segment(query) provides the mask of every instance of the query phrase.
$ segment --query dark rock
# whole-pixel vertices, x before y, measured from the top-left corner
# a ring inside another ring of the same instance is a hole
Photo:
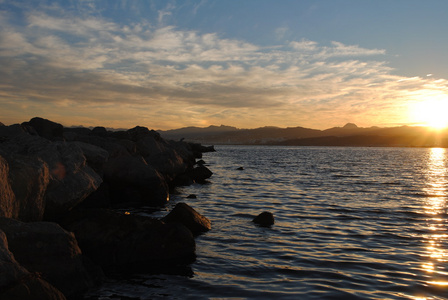
[[[69,299],[80,295],[88,289],[94,286],[97,282],[96,274],[89,273],[85,266],[81,251],[73,234],[66,231],[55,223],[45,222],[24,223],[16,220],[5,218],[0,218],[0,229],[6,234],[9,244],[9,249],[14,255],[17,261],[29,271],[41,273],[44,279],[62,291]]]
[[[198,197],[194,194],[191,194],[186,197],[187,198],[191,199],[195,199]]]
[[[17,285],[12,287],[6,291],[2,293],[0,291],[0,299],[5,300],[67,300],[63,293],[47,282],[43,280],[36,275],[31,275],[21,280]]]
[[[8,242],[5,233],[0,230],[0,299],[5,300],[66,300],[65,296],[58,290],[47,282],[39,278],[37,274],[32,274],[17,262],[13,255],[8,248]]]
[[[65,228],[75,233],[83,253],[108,270],[116,268],[122,270],[131,271],[135,269],[150,269],[156,266],[191,262],[195,255],[195,242],[190,230],[181,224],[166,224],[159,220],[145,217],[119,213],[103,209],[74,210],[62,223]]]
[[[147,137],[151,137],[155,139],[156,140],[160,140],[161,138],[160,134],[157,132],[153,130],[149,130],[148,128],[140,126],[137,126],[133,128],[128,130],[127,132],[128,132],[130,136],[132,141],[136,142],[143,138]]]
[[[237,170],[244,170],[244,167],[238,167]]]
[[[197,212],[191,207],[184,203],[178,203],[170,213],[161,220],[167,223],[173,223],[177,222],[182,224],[186,226],[193,234],[197,234],[211,230],[211,223],[208,219]]]
[[[16,198],[15,206],[15,211],[10,217],[18,219],[25,222],[38,221],[42,220],[45,209],[45,196],[50,180],[50,175],[48,166],[44,161],[39,158],[34,156],[16,155],[12,154],[8,159],[10,163],[9,177],[11,182],[11,186]]]
[[[107,161],[109,157],[109,153],[107,151],[100,147],[90,144],[82,142],[72,142],[80,148],[82,152],[86,159],[87,164],[94,170],[99,174],[102,175],[102,172],[103,166]]]
[[[62,140],[63,136],[63,127],[61,124],[53,122],[49,120],[37,117],[33,118],[28,122],[25,122],[24,125],[28,125],[33,127],[41,137],[43,137],[49,140]]]
[[[199,183],[203,183],[207,180],[206,179],[210,178],[213,174],[208,168],[203,165],[200,165],[187,172],[187,175],[195,182]]]
[[[5,126],[1,121],[0,123],[0,127],[3,126]]]
[[[13,217],[17,216],[18,212],[17,203],[15,200],[15,196],[13,191],[11,187],[9,176],[9,166],[6,160],[0,155],[0,216],[7,217]]]
[[[202,160],[197,161],[196,164],[200,166],[203,165],[207,164],[206,163],[205,161],[201,159]]]
[[[91,134],[91,135],[98,136],[106,137],[108,134],[108,133],[105,127],[96,127],[92,129]]]
[[[111,199],[113,203],[132,202],[138,202],[151,205],[164,205],[168,200],[169,193],[168,188],[164,179],[154,168],[146,163],[142,157],[130,156],[121,156],[110,159],[104,166],[104,179],[110,185]]]
[[[268,212],[263,212],[257,216],[253,219],[253,222],[261,226],[265,226],[266,227],[270,226],[274,224],[274,217],[272,213]]]
[[[40,163],[36,160],[34,163],[30,163],[34,158],[38,158],[47,164],[49,172],[50,180],[45,191],[45,205],[46,205],[44,217],[48,219],[55,219],[58,215],[68,211],[80,203],[91,193],[96,190],[102,181],[101,177],[90,168],[86,163],[86,159],[81,149],[76,144],[57,141],[53,142],[38,136],[33,136],[22,132],[10,138],[6,141],[2,143],[1,153],[8,161],[9,165],[15,165],[14,160],[20,159],[21,155],[32,157],[28,160],[27,164],[29,168],[38,168],[32,172],[38,174],[42,168]]]

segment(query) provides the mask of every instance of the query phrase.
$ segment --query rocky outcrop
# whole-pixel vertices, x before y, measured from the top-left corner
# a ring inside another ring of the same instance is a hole
[[[37,299],[44,300],[64,300],[67,298],[58,289],[39,277],[39,275],[31,273],[18,263],[11,252],[9,251],[7,238],[4,232],[0,230],[0,299],[5,300],[33,300]]]
[[[19,221],[7,218],[0,218],[0,229],[6,234],[9,244],[9,248],[18,262],[30,272],[39,272],[43,278],[61,291],[69,298],[74,298],[80,295],[89,288],[94,286],[97,282],[98,277],[102,273],[92,274],[88,270],[91,265],[85,266],[86,260],[82,258],[82,253],[75,238],[74,234],[66,231],[58,225],[54,223],[46,222],[24,223]]]
[[[186,226],[193,234],[197,234],[211,230],[211,222],[205,217],[197,212],[191,207],[185,203],[177,203],[173,210],[166,216],[162,220],[167,223],[180,223]]]
[[[181,142],[165,141],[157,132],[138,126],[129,130],[112,132],[103,127],[89,128],[65,128],[60,124],[40,118],[33,118],[28,122],[7,126],[0,126],[0,299],[73,299],[103,278],[99,265],[107,270],[128,270],[189,263],[195,258],[195,244],[194,235],[210,229],[210,221],[184,204],[180,204],[163,220],[118,213],[110,209],[117,207],[142,205],[149,206],[162,206],[169,200],[169,189],[180,183],[205,182],[213,173],[202,164],[196,165],[196,158],[201,157],[203,149],[197,145]]]
[[[66,229],[75,233],[80,246],[85,254],[107,270],[116,268],[131,271],[136,268],[148,270],[156,265],[191,262],[195,255],[195,243],[192,233],[183,224],[166,224],[159,220],[146,217],[124,214],[104,209],[87,209],[74,211],[63,221],[63,225]]]

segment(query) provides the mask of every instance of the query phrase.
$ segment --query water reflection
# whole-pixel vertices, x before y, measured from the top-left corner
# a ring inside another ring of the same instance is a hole
[[[426,245],[426,249],[425,260],[421,267],[428,275],[427,284],[440,287],[448,285],[448,271],[445,264],[448,260],[448,253],[445,245],[445,241],[448,236],[446,229],[447,222],[446,218],[447,214],[447,209],[446,205],[448,196],[447,186],[448,180],[447,150],[443,148],[430,148],[427,162],[427,168],[425,172],[425,186],[424,190],[426,203],[424,207],[425,213],[428,217],[426,221],[428,233],[424,238]]]

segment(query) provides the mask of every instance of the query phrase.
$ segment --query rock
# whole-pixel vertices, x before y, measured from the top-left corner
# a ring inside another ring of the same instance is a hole
[[[0,216],[7,217],[12,217],[17,215],[17,203],[15,200],[15,196],[13,191],[11,187],[9,176],[9,166],[6,160],[0,155]]]
[[[173,210],[166,216],[161,221],[168,223],[173,223],[177,222],[182,224],[186,226],[193,234],[197,234],[211,230],[211,223],[208,219],[197,212],[191,207],[184,203],[177,203]]]
[[[261,226],[268,227],[274,224],[274,217],[272,213],[268,212],[263,212],[257,216],[253,219],[253,222]]]
[[[134,156],[121,156],[110,159],[104,166],[104,180],[110,185],[111,199],[112,203],[135,202],[143,204],[159,206],[165,204],[168,200],[169,194],[167,185],[164,179],[152,166],[148,165],[142,157]]]
[[[198,197],[194,194],[191,194],[186,197],[187,198],[191,199],[195,199]]]
[[[244,170],[244,167],[239,167],[235,170]]]
[[[35,163],[27,162],[30,168],[34,167],[41,168],[37,162],[39,159],[47,164],[49,172],[49,181],[48,186],[45,191],[45,211],[44,218],[51,219],[55,219],[61,214],[67,212],[80,203],[91,193],[98,188],[102,181],[101,177],[90,168],[86,163],[86,159],[81,149],[75,143],[57,142],[53,142],[38,136],[33,136],[24,132],[18,132],[17,134],[9,137],[7,141],[3,142],[1,150],[3,156],[7,155],[9,165],[14,165],[14,160],[20,158],[20,155],[31,157],[37,159]],[[36,169],[34,174],[38,174],[40,171]]]
[[[99,174],[102,175],[102,172],[103,166],[107,161],[109,157],[109,153],[107,151],[100,147],[90,144],[82,142],[73,142],[74,144],[80,148],[82,152],[86,159],[87,164],[94,170]]]
[[[110,210],[100,209],[75,210],[62,222],[65,228],[75,233],[83,253],[108,270],[119,269],[130,271],[135,269],[147,271],[157,266],[191,262],[195,255],[195,242],[193,236],[189,230],[181,224],[166,224],[159,220],[146,217],[118,213]]]
[[[62,140],[63,136],[63,127],[61,124],[53,122],[49,120],[37,117],[33,118],[28,122],[25,122],[24,125],[28,125],[33,127],[39,135],[40,136],[45,138],[49,140]]]
[[[48,166],[43,160],[38,157],[33,156],[17,155],[12,154],[8,159],[10,163],[9,177],[11,182],[11,186],[16,198],[16,209],[10,217],[27,222],[42,220],[45,209],[45,194],[50,181],[50,176]]]
[[[65,296],[58,290],[47,282],[38,277],[36,274],[32,274],[17,262],[11,252],[9,251],[7,238],[4,232],[0,230],[0,299],[5,300],[33,300],[37,299],[42,300],[66,300]]]
[[[210,178],[213,174],[208,168],[203,165],[200,165],[196,167],[187,172],[187,175],[195,182],[200,183],[204,183],[206,179]]]
[[[35,274],[25,279],[26,280],[22,279],[19,283],[8,290],[2,293],[0,291],[0,299],[5,300],[67,300],[63,293],[47,282],[39,278]]]
[[[108,135],[108,133],[105,127],[99,126],[100,127],[96,127],[92,129],[91,134],[91,135],[100,136],[104,137]]]
[[[37,272],[41,274],[43,278],[64,293],[69,299],[80,295],[97,283],[97,279],[98,274],[91,274],[86,267],[87,262],[83,257],[73,233],[68,232],[55,223],[45,222],[24,223],[16,220],[5,218],[0,218],[0,229],[5,233],[8,239],[10,251],[14,253],[16,260],[30,272]]]

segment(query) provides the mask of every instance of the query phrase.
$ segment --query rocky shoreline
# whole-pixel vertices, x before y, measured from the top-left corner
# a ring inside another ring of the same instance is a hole
[[[109,131],[102,127],[90,128],[65,128],[60,124],[41,118],[34,118],[27,122],[7,126],[0,124],[0,299],[81,299],[87,290],[98,285],[110,272],[154,269],[191,263],[195,258],[195,235],[211,229],[210,221],[185,203],[178,203],[168,215],[161,219],[157,219],[116,212],[113,208],[122,207],[150,206],[159,207],[165,205],[169,198],[170,191],[177,186],[205,182],[213,173],[200,160],[203,152],[214,151],[213,147],[206,147],[199,144],[165,140],[156,132],[140,126],[124,131]]]

